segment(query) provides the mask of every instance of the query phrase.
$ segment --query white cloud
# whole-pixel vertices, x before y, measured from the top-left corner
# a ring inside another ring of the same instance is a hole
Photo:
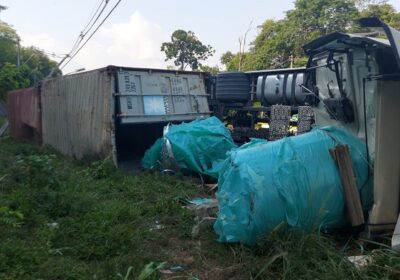
[[[137,59],[142,60],[157,57],[161,58],[160,47],[163,37],[162,31],[160,26],[149,22],[136,11],[131,17],[129,22],[125,23],[114,24],[111,28],[104,28],[101,33],[106,37],[108,37],[114,42],[106,51],[111,54],[115,52],[127,55],[133,59]]]
[[[162,42],[169,41],[169,31],[165,30],[155,23],[151,22],[145,18],[138,12],[134,12],[126,22],[116,22],[107,27],[102,27],[90,40],[78,54],[63,70],[65,74],[81,68],[88,70],[103,67],[110,65],[151,68],[165,68],[169,65],[173,65],[173,61],[165,62],[165,55],[160,50]],[[24,46],[34,46],[47,52],[67,53],[72,44],[64,37],[53,37],[47,33],[25,33],[19,32]],[[219,64],[219,54],[217,53],[205,63],[204,64],[212,66]]]
[[[161,27],[154,23],[150,22],[139,13],[135,11],[127,22],[114,23],[109,27],[101,28],[98,32],[76,57],[75,61],[69,69],[74,69],[78,67],[84,67],[87,69],[91,69],[99,67],[103,67],[110,64],[115,65],[137,67],[164,68],[166,64],[164,61],[164,56],[160,49],[162,42],[168,40],[168,36],[163,31]]]
[[[34,46],[37,48],[44,50],[48,52],[53,52],[56,48],[57,45],[56,40],[46,33],[36,33],[38,34],[29,33],[19,32],[19,34],[21,38],[21,43],[22,45],[27,47]]]

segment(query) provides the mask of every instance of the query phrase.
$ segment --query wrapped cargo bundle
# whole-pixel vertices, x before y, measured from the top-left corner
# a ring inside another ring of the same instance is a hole
[[[203,120],[200,119],[187,123],[169,126],[165,131],[163,138],[157,140],[153,146],[145,153],[142,163],[142,166],[147,169],[155,168],[162,169],[174,167],[174,165],[182,171],[189,171],[217,178],[219,170],[227,156],[227,152],[236,147],[231,137],[230,133],[223,123],[215,117],[211,117]]]
[[[219,204],[219,212],[214,228],[221,242],[241,242],[251,246],[258,238],[274,229],[278,225],[285,221],[291,227],[303,230],[340,227],[346,223],[346,216],[345,199],[340,176],[335,163],[328,150],[339,144],[345,144],[349,146],[358,188],[361,194],[363,206],[367,209],[371,202],[372,194],[365,145],[353,136],[342,130],[332,126],[313,130],[309,133],[272,142],[256,139],[245,145],[231,151],[220,171],[217,196]]]

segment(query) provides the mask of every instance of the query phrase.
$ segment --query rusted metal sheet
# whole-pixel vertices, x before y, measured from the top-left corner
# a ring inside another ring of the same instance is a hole
[[[40,101],[40,95],[39,88],[35,87],[30,87],[32,88],[21,89],[10,91],[7,98],[8,115],[10,131],[11,136],[16,139],[23,139],[32,140],[37,142],[41,142],[42,136]]]
[[[52,146],[64,154],[73,156],[79,159],[86,157],[100,158],[102,157],[113,156],[112,138],[114,126],[113,121],[113,97],[112,78],[107,72],[105,68],[77,74],[64,76],[43,82],[41,90],[43,133],[43,143]]]
[[[6,117],[7,115],[7,106],[6,102],[5,102],[1,100],[0,101],[0,117]]]

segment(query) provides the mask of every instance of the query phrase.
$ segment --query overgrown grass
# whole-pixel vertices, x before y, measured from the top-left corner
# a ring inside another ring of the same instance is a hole
[[[182,201],[188,198],[205,195],[202,189],[186,178],[146,172],[136,176],[128,175],[117,169],[108,161],[84,163],[61,156],[52,150],[33,145],[13,142],[7,137],[0,140],[0,279],[134,279],[149,272],[148,279],[157,279],[157,265],[166,262],[162,267],[181,266],[184,270],[172,275],[162,275],[163,279],[170,277],[181,277],[173,279],[263,279],[398,279],[400,271],[400,255],[388,249],[379,249],[371,252],[366,249],[365,253],[374,255],[374,262],[364,270],[357,270],[345,257],[347,253],[334,239],[314,233],[300,233],[281,228],[267,236],[252,248],[236,245],[227,245],[218,243],[211,224],[206,224],[201,227],[199,238],[191,238],[191,231],[195,223],[194,214],[182,207]]]

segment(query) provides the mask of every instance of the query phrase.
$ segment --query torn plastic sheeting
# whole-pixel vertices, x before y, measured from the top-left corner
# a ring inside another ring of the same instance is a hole
[[[144,157],[142,161],[142,166],[146,169],[155,169],[159,168],[160,164],[162,150],[163,142],[163,138],[160,138],[156,140],[156,141],[145,153]]]
[[[363,205],[369,207],[372,195],[371,184],[368,183],[368,168],[365,145],[343,130],[331,126],[319,129],[315,129],[309,133],[272,142],[261,140],[255,140],[235,150],[231,151],[221,171],[219,178],[219,189],[217,193],[219,205],[218,217],[214,227],[222,242],[240,242],[251,245],[255,242],[257,238],[269,232],[282,222],[286,222],[293,227],[306,230],[322,228],[329,228],[342,226],[346,222],[345,201],[340,176],[335,163],[328,150],[340,142],[349,145],[358,187],[362,192]]]
[[[184,123],[177,125],[171,125],[162,140],[157,140],[155,144],[146,152],[142,162],[143,168],[159,168],[162,161],[162,155],[163,145],[168,141],[172,148],[172,154],[178,166],[181,170],[189,170],[197,173],[204,174],[217,178],[219,169],[221,168],[228,151],[236,147],[227,128],[215,117],[211,117],[203,120],[196,120],[189,123]]]
[[[209,204],[214,203],[214,199],[208,198],[202,198],[198,197],[188,201],[188,203],[193,204],[198,206],[201,205]]]

